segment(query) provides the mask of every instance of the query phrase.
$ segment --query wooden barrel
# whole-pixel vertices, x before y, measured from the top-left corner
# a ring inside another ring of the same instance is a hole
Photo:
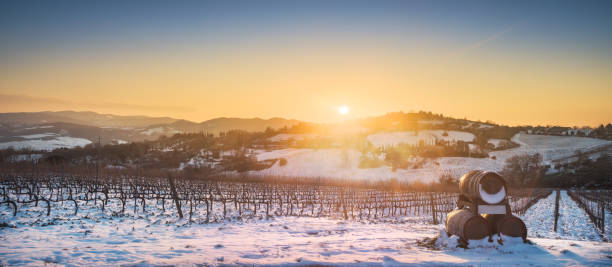
[[[526,240],[527,234],[527,230],[526,226],[523,221],[519,218],[515,216],[511,215],[495,214],[485,214],[484,217],[488,224],[492,234],[496,234],[498,233],[506,235],[504,236],[516,237],[520,237]]]
[[[489,230],[491,234],[498,234],[499,232],[499,230],[497,224],[502,218],[506,216],[507,215],[501,214],[484,214],[483,217],[487,222]]]
[[[497,204],[502,202],[506,198],[507,192],[504,179],[498,173],[479,170],[475,170],[467,173],[461,177],[459,184],[461,194],[465,195],[473,201],[479,199],[484,201],[489,204]]]
[[[451,234],[456,235],[465,240],[477,240],[482,239],[489,236],[489,231],[488,225],[486,220],[480,216],[473,213],[466,209],[461,209],[459,210],[455,210],[451,212],[447,215],[446,225],[446,229],[447,233]]]

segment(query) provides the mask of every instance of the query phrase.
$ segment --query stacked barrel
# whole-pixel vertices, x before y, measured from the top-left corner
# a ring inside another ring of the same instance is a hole
[[[525,224],[521,219],[513,215],[510,208],[507,197],[507,188],[504,179],[498,174],[494,172],[475,170],[468,173],[461,177],[459,184],[461,194],[458,201],[458,207],[447,215],[446,226],[446,232],[450,235],[457,235],[461,240],[467,244],[468,240],[479,240],[488,236],[491,242],[493,235],[500,234],[512,237],[522,237],[526,242],[527,230]]]

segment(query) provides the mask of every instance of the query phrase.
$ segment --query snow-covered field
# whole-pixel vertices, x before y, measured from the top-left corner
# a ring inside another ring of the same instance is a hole
[[[544,162],[549,162],[556,159],[559,159],[574,155],[578,149],[583,152],[610,145],[612,141],[592,138],[582,137],[550,136],[548,135],[537,135],[518,133],[511,140],[521,145],[519,147],[507,150],[497,151],[489,154],[492,155],[497,156],[498,159],[505,159],[515,155],[523,154],[527,153],[531,154],[536,153],[540,153],[543,157]]]
[[[306,139],[310,138],[314,138],[317,136],[313,134],[278,134],[274,136],[267,139],[271,142],[276,142],[292,140],[297,141]]]
[[[507,142],[507,140],[501,139],[490,139],[489,138],[488,143],[492,144],[494,148],[500,147],[500,143],[501,144],[505,142]]]
[[[283,166],[277,163],[268,169],[251,172],[251,174],[259,174],[302,177],[320,177],[380,180],[395,178],[405,181],[416,181],[429,182],[437,180],[443,174],[450,174],[458,177],[474,169],[501,171],[507,159],[515,155],[542,153],[546,164],[552,160],[572,155],[579,149],[585,151],[595,148],[612,144],[611,141],[589,138],[577,137],[544,136],[524,134],[516,134],[512,140],[522,146],[516,148],[488,153],[496,158],[444,157],[427,162],[422,168],[412,169],[399,169],[393,172],[390,166],[384,166],[377,168],[362,169],[358,168],[360,154],[357,150],[349,149],[288,149],[268,151],[260,151],[257,155],[258,160],[262,160],[278,158],[285,158],[288,162]],[[399,133],[372,134],[367,138],[381,143],[395,143],[412,138],[409,133]],[[460,138],[462,135],[456,135],[450,130],[448,138]],[[467,140],[468,136],[462,136]]]
[[[260,175],[290,176],[297,177],[326,177],[330,178],[380,180],[395,178],[405,181],[418,181],[427,182],[436,181],[442,174],[450,173],[458,177],[474,169],[492,169],[496,170],[502,168],[490,168],[491,165],[495,166],[496,161],[491,159],[485,159],[450,157],[440,158],[436,160],[437,164],[430,162],[426,164],[423,168],[413,169],[397,169],[394,173],[389,166],[384,166],[377,168],[367,168],[363,169],[358,167],[359,159],[361,155],[358,151],[350,149],[321,149],[317,150],[311,149],[285,149],[266,152],[262,152],[257,155],[257,160],[263,160],[277,158],[286,158],[287,164],[281,167],[278,162],[270,168],[259,171],[252,171],[251,174]]]
[[[153,127],[155,128],[151,128],[141,131],[140,133],[145,135],[152,136],[150,135],[161,134],[172,135],[177,133],[181,133],[182,132],[171,127]]]
[[[89,139],[79,138],[64,136],[60,136],[40,134],[36,134],[22,137],[26,140],[17,141],[13,141],[0,143],[0,149],[5,149],[11,147],[15,149],[19,149],[30,148],[38,150],[45,150],[50,151],[59,148],[66,148],[81,147],[86,145],[92,143]]]
[[[1,220],[17,228],[0,227],[0,265],[20,266],[27,265],[106,266],[131,265],[145,266],[171,265],[188,266],[201,265],[268,265],[305,266],[317,264],[341,266],[400,266],[414,264],[422,266],[498,266],[502,265],[569,266],[609,266],[612,262],[612,245],[603,242],[564,240],[545,238],[529,238],[534,244],[524,244],[514,241],[501,245],[485,242],[473,242],[467,250],[454,247],[444,235],[443,225],[430,225],[425,218],[401,218],[391,222],[376,222],[344,220],[332,218],[292,217],[263,218],[259,217],[215,223],[190,223],[186,220],[178,220],[174,214],[157,211],[152,213],[121,216],[110,216],[96,208],[84,210],[74,217],[63,213],[49,217],[39,215],[38,211],[44,207],[31,207],[29,211],[20,211],[17,217],[9,216],[10,210],[3,205],[0,210]],[[422,241],[440,236],[441,232],[441,237],[434,248],[421,245]]]
[[[39,139],[47,137],[52,137],[57,135],[54,133],[41,133],[43,134],[38,134],[24,135],[18,136],[25,139]]]
[[[217,199],[210,216],[201,202],[190,216],[188,205],[183,207],[185,218],[179,220],[171,200],[148,199],[144,208],[141,201],[125,201],[125,212],[121,211],[122,201],[112,196],[102,210],[102,194],[97,202],[77,196],[78,210],[76,214],[73,201],[57,199],[51,203],[51,215],[47,216],[47,205],[42,199],[39,203],[20,203],[16,217],[10,205],[0,205],[0,266],[49,265],[84,266],[105,266],[134,265],[143,266],[176,265],[182,266],[261,265],[307,266],[311,265],[400,266],[414,264],[426,266],[460,266],[471,265],[484,266],[517,265],[609,266],[612,262],[612,244],[601,241],[588,218],[564,192],[561,198],[559,233],[552,232],[552,213],[554,209],[554,194],[538,202],[522,217],[528,228],[528,237],[534,244],[525,244],[504,237],[504,245],[482,241],[471,241],[469,249],[456,248],[457,238],[445,236],[443,224],[430,224],[432,215],[410,212],[406,215],[397,215],[367,219],[360,216],[344,220],[338,212],[322,217],[280,215],[273,205],[269,218],[260,206],[259,212],[228,205],[226,217],[224,206]]]
[[[602,239],[594,225],[589,219],[587,214],[568,196],[566,191],[561,191],[559,206],[559,213],[558,228],[557,232],[553,232],[554,218],[554,213],[556,193],[554,192],[544,199],[540,200],[537,204],[532,207],[522,216],[529,230],[529,235],[535,237],[540,237],[560,239],[583,240],[588,240],[601,241]]]

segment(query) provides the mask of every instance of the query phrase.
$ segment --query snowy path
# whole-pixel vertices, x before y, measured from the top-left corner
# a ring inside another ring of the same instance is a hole
[[[559,211],[560,215],[559,220],[559,232],[562,236],[570,238],[572,237],[577,239],[586,240],[601,240],[601,238],[596,227],[590,220],[585,211],[578,206],[576,202],[571,199],[565,190],[561,191],[561,195]]]
[[[590,220],[588,216],[569,196],[564,189],[561,193],[559,208],[558,232],[553,232],[554,218],[554,210],[556,193],[554,192],[546,198],[541,200],[528,210],[522,217],[527,227],[529,237],[540,237],[576,240],[591,240],[602,241],[598,231]]]
[[[555,201],[556,193],[554,192],[546,198],[539,200],[537,203],[527,210],[525,214],[521,217],[527,226],[528,232],[528,237],[536,237],[559,238],[559,235],[553,231],[554,219],[554,213]]]

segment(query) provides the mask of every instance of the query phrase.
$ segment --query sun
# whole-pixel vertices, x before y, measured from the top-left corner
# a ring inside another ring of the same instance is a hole
[[[348,114],[350,110],[348,106],[344,105],[342,107],[341,105],[338,109],[339,114],[344,115]]]

